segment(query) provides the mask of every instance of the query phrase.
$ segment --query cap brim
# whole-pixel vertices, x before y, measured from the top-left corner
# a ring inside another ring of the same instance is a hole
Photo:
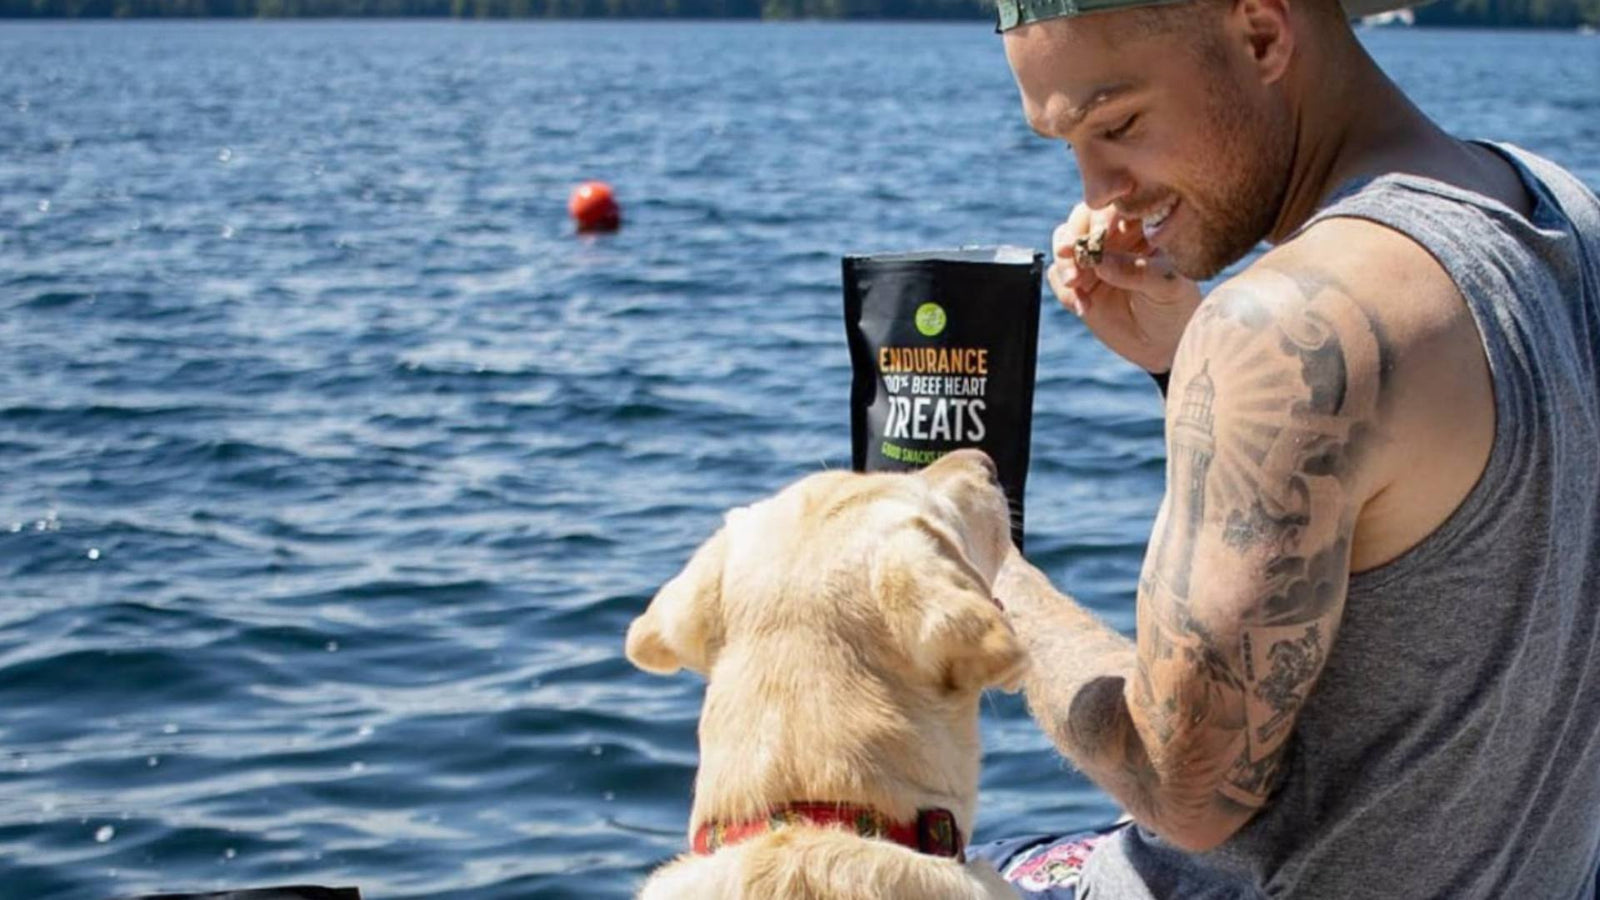
[[[996,31],[1003,32],[1025,24],[1057,18],[1069,18],[1093,13],[1187,2],[1192,0],[996,0],[998,18]],[[1353,19],[1424,5],[1432,0],[1340,0],[1346,15]]]

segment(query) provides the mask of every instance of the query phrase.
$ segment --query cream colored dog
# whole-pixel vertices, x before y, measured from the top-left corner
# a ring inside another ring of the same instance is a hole
[[[1014,898],[1017,894],[987,865],[934,855],[877,837],[865,825],[768,824],[773,813],[802,804],[845,804],[903,824],[930,810],[970,836],[979,778],[978,702],[984,687],[1017,688],[1025,665],[1023,652],[992,598],[989,588],[1010,545],[1007,507],[986,455],[962,450],[915,474],[820,473],[802,480],[769,499],[728,513],[724,526],[693,555],[683,572],[664,586],[628,631],[625,654],[637,667],[665,675],[687,666],[709,679],[699,732],[701,759],[688,833],[707,853],[684,855],[655,872],[641,890],[643,900],[674,898],[776,900],[791,898]]]

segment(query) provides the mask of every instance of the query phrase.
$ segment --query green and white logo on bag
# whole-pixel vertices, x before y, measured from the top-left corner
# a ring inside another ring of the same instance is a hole
[[[915,312],[914,321],[917,330],[926,337],[934,337],[943,332],[947,324],[947,316],[942,307],[932,302],[926,302],[919,306]]]

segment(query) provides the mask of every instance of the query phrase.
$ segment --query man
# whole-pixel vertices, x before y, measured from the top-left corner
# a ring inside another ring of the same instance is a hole
[[[1082,174],[1085,202],[1057,232],[1050,286],[1105,344],[1167,385],[1168,484],[1138,586],[1135,642],[1103,626],[1015,553],[994,588],[1034,659],[1026,689],[1031,710],[1063,754],[1125,808],[1134,824],[1090,834],[979,847],[1028,895],[1095,897],[1593,897],[1600,849],[1600,202],[1557,166],[1512,147],[1455,140],[1420,113],[1366,56],[1336,0],[1000,0],[1001,29],[1029,123],[1041,134],[1070,143]],[[1265,240],[1274,248],[1202,299],[1196,286]]]

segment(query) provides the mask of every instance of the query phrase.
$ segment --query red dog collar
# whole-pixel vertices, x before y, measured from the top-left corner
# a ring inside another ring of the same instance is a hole
[[[944,809],[920,810],[915,820],[897,823],[871,807],[832,803],[795,803],[773,808],[764,819],[737,822],[707,822],[697,829],[692,842],[693,853],[706,856],[721,848],[785,826],[804,824],[822,827],[838,826],[864,837],[885,839],[927,854],[964,860],[964,841],[952,813]]]

